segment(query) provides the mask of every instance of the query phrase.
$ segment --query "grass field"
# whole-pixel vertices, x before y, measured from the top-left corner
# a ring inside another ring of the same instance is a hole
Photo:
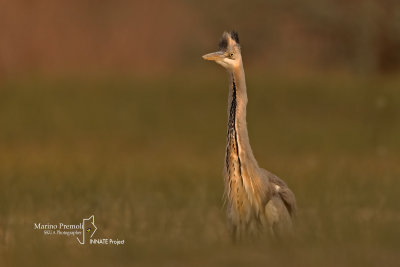
[[[156,80],[119,78],[46,80],[37,78],[3,82],[0,91],[0,266],[75,266],[87,264],[99,266],[120,266],[129,264],[136,266],[399,266],[400,255],[400,80],[389,78],[310,77],[296,78],[248,76],[249,99],[248,122],[251,143],[259,165],[283,177],[296,194],[298,203],[297,238],[290,242],[260,242],[232,245],[227,232],[222,204],[223,181],[222,176],[226,130],[227,84],[222,70],[216,74],[179,78],[170,77]],[[80,246],[73,237],[45,236],[41,231],[33,230],[33,222],[77,223],[93,214],[96,219],[97,235],[125,239],[125,246]]]

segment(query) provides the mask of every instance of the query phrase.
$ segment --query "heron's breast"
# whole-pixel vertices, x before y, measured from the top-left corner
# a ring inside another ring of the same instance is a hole
[[[228,209],[229,207],[231,213],[232,219],[238,223],[242,222],[246,222],[250,220],[251,214],[251,205],[248,194],[245,187],[246,179],[245,175],[242,171],[242,168],[238,152],[238,144],[236,143],[233,131],[228,133],[228,138],[226,154],[226,166],[225,179],[226,183],[225,186],[228,204]]]

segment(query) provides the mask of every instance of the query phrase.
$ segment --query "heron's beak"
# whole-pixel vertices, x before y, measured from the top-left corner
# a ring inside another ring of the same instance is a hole
[[[211,53],[201,56],[204,58],[202,59],[213,61],[219,61],[223,60],[225,56],[224,52],[220,51],[212,53]]]

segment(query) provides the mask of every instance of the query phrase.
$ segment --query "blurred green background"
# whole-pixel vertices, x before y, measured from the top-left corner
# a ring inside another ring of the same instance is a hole
[[[0,266],[78,266],[82,265],[113,266],[376,266],[397,266],[400,261],[400,139],[400,3],[393,1],[233,1],[66,1],[39,0],[34,2],[0,0]],[[222,31],[237,29],[241,40],[249,94],[248,121],[250,139],[258,164],[283,178],[296,194],[299,209],[296,238],[288,242],[258,242],[234,245],[229,240],[222,203],[223,182],[222,173],[226,138],[227,78],[220,66],[202,61],[201,55],[215,50]],[[93,214],[97,228],[96,237],[125,239],[125,246],[80,246],[73,237],[43,235],[41,231],[33,230],[33,223],[77,223]]]

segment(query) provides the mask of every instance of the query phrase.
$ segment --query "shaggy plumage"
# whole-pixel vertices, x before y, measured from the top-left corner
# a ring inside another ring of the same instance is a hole
[[[212,60],[224,67],[228,72],[229,87],[227,141],[224,172],[225,188],[225,200],[229,225],[232,235],[235,240],[248,236],[259,236],[264,233],[268,233],[274,236],[280,236],[292,233],[293,225],[292,221],[296,211],[296,201],[294,195],[285,182],[273,174],[259,167],[251,148],[248,135],[246,118],[247,92],[238,34],[234,30],[230,33],[224,32],[219,43],[219,51],[202,56],[207,60]]]

